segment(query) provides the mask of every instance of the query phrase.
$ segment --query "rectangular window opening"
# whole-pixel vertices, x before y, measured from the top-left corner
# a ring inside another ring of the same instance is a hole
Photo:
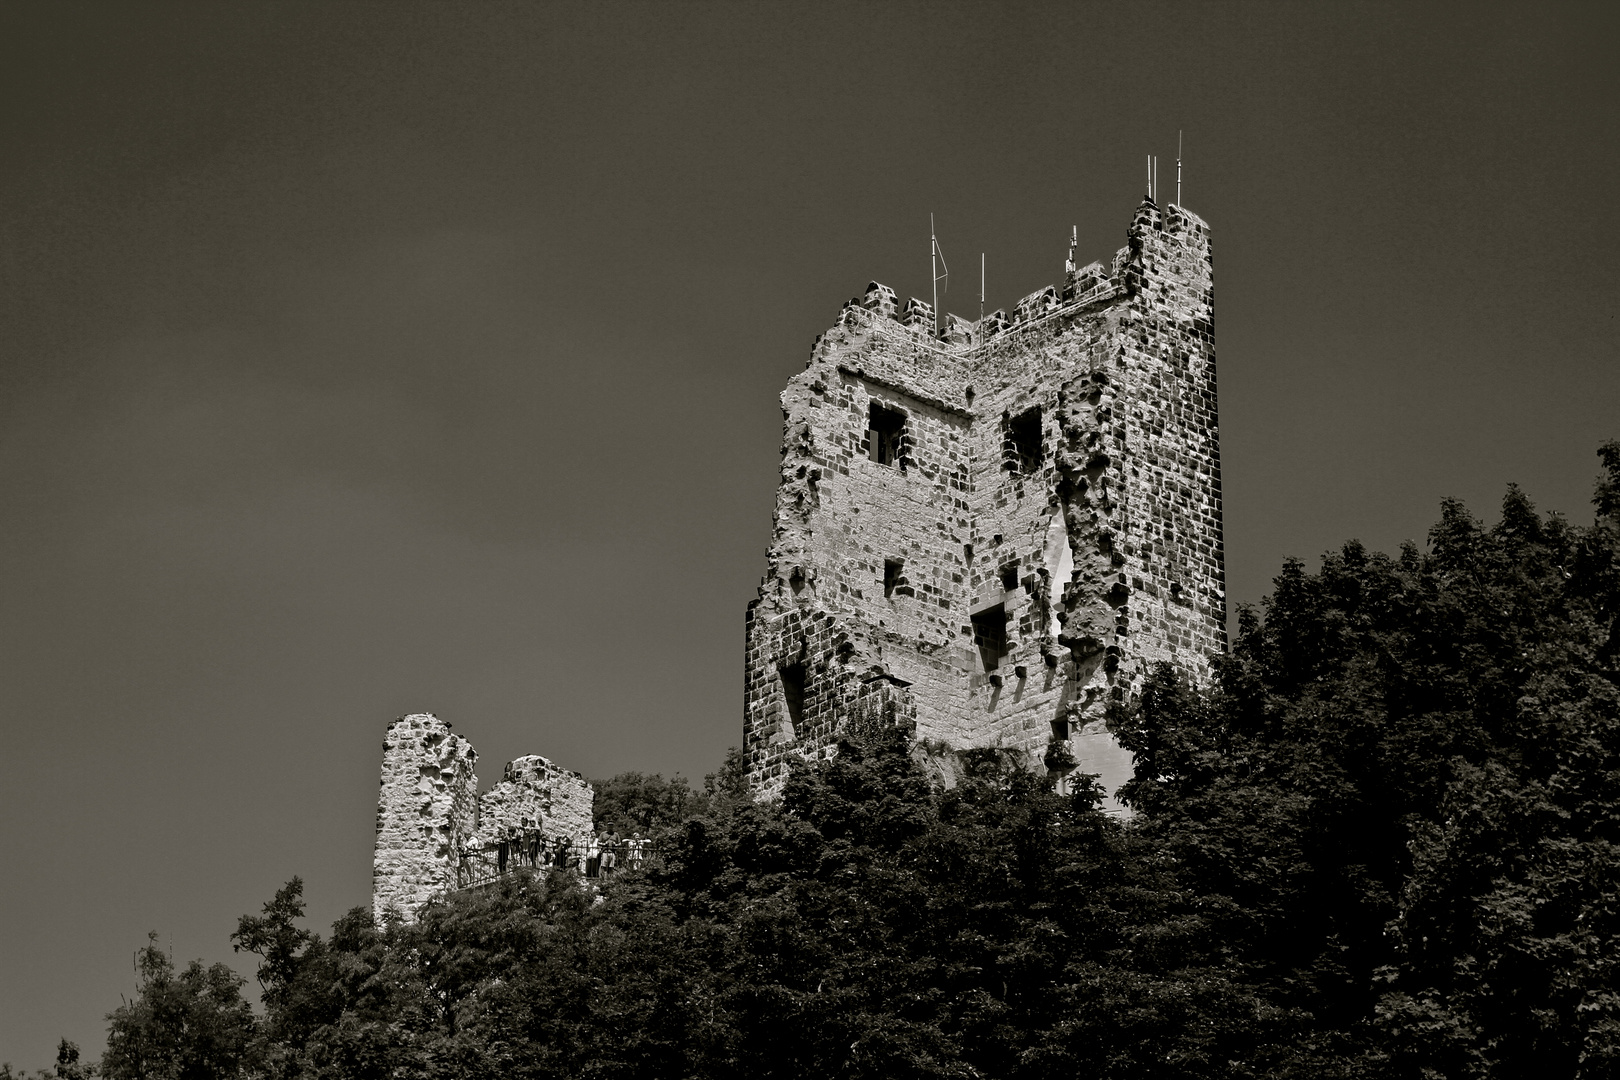
[[[1004,591],[1011,591],[1019,587],[1019,565],[1016,561],[1002,566],[999,573]]]
[[[868,451],[870,460],[881,465],[894,466],[900,461],[906,414],[873,401],[869,409]]]
[[[904,583],[902,573],[904,563],[900,560],[886,560],[884,565],[883,586],[883,595],[888,598],[893,596],[897,587]]]
[[[984,671],[988,673],[997,670],[1001,660],[1008,653],[1007,636],[1007,620],[1005,606],[999,604],[971,615],[974,639],[980,653]]]
[[[1036,473],[1044,460],[1040,406],[1035,406],[1008,420],[1008,435],[1016,455],[1019,472],[1025,474]]]
[[[802,723],[806,675],[806,666],[802,661],[792,664],[779,666],[779,673],[789,720],[796,731]]]

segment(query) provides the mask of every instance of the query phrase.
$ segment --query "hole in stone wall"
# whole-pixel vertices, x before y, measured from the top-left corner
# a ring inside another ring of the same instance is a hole
[[[1007,619],[1004,605],[995,605],[971,616],[975,644],[980,652],[984,671],[993,673],[999,666],[1000,661],[1007,653]]]
[[[900,461],[906,414],[873,401],[870,405],[868,439],[870,460],[881,465],[894,466]]]
[[[1019,584],[1018,573],[1019,565],[1016,561],[1002,566],[999,573],[1004,591],[1011,591],[1017,588]]]
[[[789,721],[796,730],[802,723],[806,673],[806,665],[802,661],[778,667]]]
[[[885,560],[883,580],[883,593],[886,598],[893,596],[897,587],[903,582],[902,572],[904,563],[900,560],[891,560]]]
[[[1041,410],[1038,405],[1010,418],[1007,423],[1009,441],[1018,472],[1025,474],[1037,472],[1041,466],[1044,457],[1042,439]]]

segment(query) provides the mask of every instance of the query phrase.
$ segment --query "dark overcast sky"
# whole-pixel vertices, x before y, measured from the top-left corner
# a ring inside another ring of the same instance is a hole
[[[6,796],[0,823],[0,1058],[37,1068],[64,1034],[100,1052],[106,1012],[135,987],[129,957],[152,928],[179,958],[229,959],[228,932],[291,875],[302,874],[319,925],[367,900],[381,735],[396,714],[435,710],[477,746],[487,782],[510,756],[537,751],[595,777],[633,768],[702,776],[740,736],[742,615],[764,565],[781,428],[776,394],[847,299],[873,279],[926,297],[929,212],[957,275],[946,308],[977,315],[973,265],[985,251],[992,309],[1059,279],[1071,225],[1086,260],[1110,258],[1142,193],[1145,154],[1158,153],[1167,190],[1178,129],[1186,130],[1186,203],[1213,225],[1230,597],[1258,601],[1287,555],[1314,558],[1352,536],[1385,550],[1424,533],[1448,495],[1490,518],[1507,482],[1519,482],[1540,505],[1586,521],[1599,441],[1619,435],[1616,29],[1601,6],[1122,5],[172,5],[22,4],[0,7],[0,669]]]

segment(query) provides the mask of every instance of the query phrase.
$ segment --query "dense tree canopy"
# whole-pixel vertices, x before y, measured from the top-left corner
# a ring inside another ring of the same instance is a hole
[[[429,905],[415,923],[379,925],[357,908],[325,938],[296,926],[304,910],[296,878],[233,936],[238,948],[259,955],[264,1016],[250,1016],[225,968],[176,971],[149,948],[138,998],[113,1013],[107,1076],[549,1077],[1432,1077],[1613,1076],[1620,1072],[1620,627],[1620,445],[1608,445],[1591,527],[1542,516],[1514,489],[1489,529],[1449,502],[1424,551],[1410,546],[1391,558],[1350,543],[1314,573],[1290,562],[1260,611],[1246,611],[1213,686],[1193,689],[1165,668],[1110,723],[1138,765],[1123,794],[1135,817],[1110,818],[1084,779],[1058,794],[1048,776],[1011,767],[994,753],[969,754],[954,788],[931,787],[898,730],[851,731],[832,760],[797,769],[778,802],[749,800],[734,760],[698,794],[682,782],[631,774],[602,785],[604,825],[661,836],[648,868],[587,887],[563,872],[522,872]]]

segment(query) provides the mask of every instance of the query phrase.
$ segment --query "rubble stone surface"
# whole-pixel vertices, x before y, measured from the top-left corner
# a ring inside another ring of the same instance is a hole
[[[996,747],[1059,773],[1097,773],[1110,796],[1130,774],[1131,761],[1103,727],[1107,702],[1129,699],[1153,664],[1167,660],[1201,683],[1224,645],[1226,612],[1213,317],[1212,260],[1208,225],[1183,207],[1158,208],[1150,199],[1138,208],[1110,268],[1068,265],[1062,291],[1050,286],[974,323],[951,315],[938,333],[932,306],[875,283],[848,304],[782,394],[784,437],[773,541],[763,583],[746,616],[744,748],[756,789],[778,789],[791,759],[830,756],[839,732],[853,723],[899,723],[913,729],[919,754],[948,779],[957,749]]]

